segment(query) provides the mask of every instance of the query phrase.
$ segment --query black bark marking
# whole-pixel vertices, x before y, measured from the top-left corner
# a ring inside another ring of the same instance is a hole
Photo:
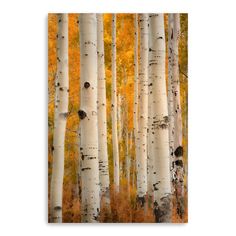
[[[57,60],[60,62],[59,56],[58,58],[57,56]]]
[[[137,196],[137,202],[141,205],[139,206],[144,207],[145,201],[145,196],[141,197]]]
[[[183,156],[183,148],[184,147],[181,146],[177,147],[174,153],[176,157],[180,157]]]
[[[88,56],[88,54],[83,54],[86,56]]]
[[[58,89],[61,91],[65,90],[61,87]]]
[[[90,83],[89,82],[85,82],[84,85],[84,86],[86,89],[90,87]]]
[[[60,206],[55,206],[54,209],[55,210],[57,211],[62,210],[62,207]]]
[[[54,147],[53,144],[51,148],[52,150],[53,151],[54,151]]]
[[[177,166],[183,167],[183,161],[181,160],[176,160],[175,163],[176,167]]]
[[[171,34],[171,39],[173,39],[173,28]]]
[[[89,167],[85,167],[87,168],[82,168],[81,171],[88,170],[92,169]]]
[[[163,39],[163,37],[161,36],[156,39]]]
[[[59,81],[56,85],[57,86],[59,87],[60,85]]]
[[[81,110],[78,111],[78,117],[79,115],[80,119],[84,119],[87,115],[85,111]]]
[[[160,219],[163,215],[163,213],[160,209],[158,204],[156,200],[153,205],[153,210],[154,208],[153,212],[155,217],[155,221],[156,223],[160,223],[161,222]]]

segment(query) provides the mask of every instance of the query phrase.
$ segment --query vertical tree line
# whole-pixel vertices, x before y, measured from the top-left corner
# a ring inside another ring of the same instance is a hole
[[[107,109],[107,88],[106,83],[103,14],[79,14],[80,80],[80,106],[78,111],[79,123],[79,172],[77,176],[81,190],[81,222],[100,222],[101,209],[111,210],[111,186],[114,186],[114,192],[118,195],[121,190],[122,176],[120,166],[125,169],[123,173],[127,180],[128,198],[130,202],[130,186],[136,189],[136,206],[142,209],[151,208],[155,222],[172,222],[172,212],[174,209],[182,220],[185,211],[184,206],[184,170],[182,130],[182,118],[179,67],[180,14],[168,14],[168,42],[166,46],[164,14],[134,14],[134,60],[133,64],[134,76],[133,80],[134,86],[132,130],[129,132],[127,94],[121,97],[117,90],[117,51],[116,33],[117,29],[116,14],[112,14],[111,29],[111,129],[111,137],[112,147],[111,156],[113,163],[113,179],[109,167]],[[62,215],[65,144],[65,138],[67,119],[69,115],[68,109],[69,87],[68,54],[68,14],[57,14],[57,71],[54,85],[55,91],[53,147],[53,161],[50,191],[50,222],[63,223]],[[122,165],[122,154],[119,150],[119,139],[124,139],[124,165]],[[126,66],[122,65],[124,77],[122,85],[127,86],[128,76],[126,72]],[[166,59],[168,64],[168,76],[166,79]],[[132,150],[134,150],[134,157],[132,161]],[[166,47],[168,56],[166,58]]]

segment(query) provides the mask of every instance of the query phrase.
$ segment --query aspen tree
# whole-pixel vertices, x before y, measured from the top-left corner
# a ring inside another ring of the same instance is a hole
[[[137,157],[137,197],[143,207],[145,200],[145,196],[147,192],[147,137],[148,115],[148,14],[140,14],[140,71],[139,75],[140,85],[140,92],[139,115],[139,132],[138,132],[140,151],[139,155]]]
[[[112,139],[113,153],[114,173],[114,181],[115,189],[118,193],[119,191],[119,149],[118,144],[117,125],[117,94],[116,75],[116,14],[112,14]]]
[[[57,17],[58,22],[57,45],[57,73],[55,87],[55,102],[54,127],[53,154],[53,162],[51,184],[51,204],[50,202],[51,210],[51,222],[58,223],[62,223],[62,205],[63,187],[64,165],[64,151],[65,135],[66,127],[68,112],[68,94],[69,90],[68,67],[68,14],[58,14]]]
[[[173,98],[174,98],[173,78],[173,60],[174,58],[173,53],[174,55],[173,46],[173,14],[169,14],[168,17],[168,104],[169,124],[169,134],[170,162],[171,178],[171,182],[173,183],[174,171],[174,167],[172,166],[174,155],[174,135],[175,131],[174,126],[174,115],[175,117],[174,110],[174,102]],[[172,188],[172,193],[174,192],[174,188]],[[171,186],[174,187],[173,185]]]
[[[154,203],[153,205],[156,222],[171,222],[171,186],[170,182],[169,159],[169,151],[168,110],[166,87],[165,72],[165,42],[164,19],[164,14],[150,14],[149,21],[150,19],[150,34],[152,43],[152,47],[149,49],[151,57],[149,67],[150,65],[150,72],[153,77],[153,119],[154,137],[155,147],[154,170],[153,176],[154,180]]]
[[[184,165],[183,161],[182,126],[182,115],[180,99],[180,81],[179,72],[178,51],[178,47],[180,31],[180,18],[179,14],[173,14],[173,56],[172,71],[173,75],[174,105],[174,124],[175,128],[174,141],[174,161],[172,165],[174,168],[174,177],[175,193],[177,201],[177,212],[182,219],[184,212]]]
[[[80,109],[78,113],[80,120],[80,128],[81,136],[80,147],[81,169],[82,193],[82,201],[81,206],[82,210],[81,214],[82,222],[97,222],[100,209],[100,203],[99,194],[100,190],[99,179],[98,145],[98,129],[97,106],[97,23],[96,14],[80,14],[79,18],[80,34],[80,84],[81,82],[80,91]]]
[[[134,50],[134,104],[133,113],[134,131],[134,135],[135,151],[135,155],[137,160],[138,152],[138,14],[135,14],[135,23],[134,21],[135,29],[135,40],[134,45],[135,43]]]
[[[147,159],[148,163],[146,164],[148,165],[147,170],[148,170],[147,174],[148,180],[148,194],[151,199],[153,195],[153,187],[154,181],[153,183],[154,177],[153,179],[154,166],[153,168],[155,152],[154,147],[154,138],[153,119],[153,75],[154,74],[149,71],[148,82],[148,141],[147,139],[148,145],[148,155]],[[149,48],[150,50],[152,47],[151,37],[149,37]],[[149,50],[149,64],[151,63],[151,51]],[[149,28],[149,36],[150,34],[150,26]],[[149,70],[150,70],[150,66],[149,65]]]
[[[108,161],[107,140],[107,127],[106,104],[106,80],[105,76],[104,51],[104,42],[103,19],[103,14],[97,14],[97,52],[98,60],[97,58],[98,68],[98,128],[98,143],[99,165],[99,175],[100,179],[101,191],[102,198],[104,197],[106,207],[109,207],[110,203],[109,184],[110,184],[109,177]]]

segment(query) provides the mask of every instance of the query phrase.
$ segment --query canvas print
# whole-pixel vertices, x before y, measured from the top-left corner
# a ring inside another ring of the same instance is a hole
[[[188,219],[188,188],[187,184],[188,160],[188,59],[188,13],[174,13],[100,14],[92,13],[74,14],[50,13],[48,17],[48,222],[53,223],[186,223]]]

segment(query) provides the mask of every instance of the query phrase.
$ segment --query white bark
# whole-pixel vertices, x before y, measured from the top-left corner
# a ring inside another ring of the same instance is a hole
[[[137,192],[138,198],[144,202],[144,198],[147,192],[147,138],[148,116],[148,14],[140,14],[140,37],[141,35],[140,44],[140,71],[139,75],[140,85],[140,93],[139,116],[139,120],[140,118],[138,135],[139,139],[139,145],[140,149],[137,161]]]
[[[168,114],[167,95],[166,91],[165,68],[165,43],[164,20],[164,14],[150,14],[150,28],[152,40],[152,47],[150,53],[151,57],[150,64],[150,72],[153,77],[153,101],[154,105],[153,110],[153,120],[155,149],[154,170],[154,174],[153,176],[155,181],[154,184],[154,210],[157,222],[171,222],[170,198],[171,192],[170,176],[169,165],[169,144],[168,121]]]
[[[98,128],[98,143],[99,165],[99,173],[101,189],[101,194],[105,201],[106,207],[109,207],[110,203],[109,188],[110,181],[109,180],[109,169],[107,145],[107,127],[106,104],[106,80],[105,75],[104,52],[104,47],[103,18],[103,14],[97,14],[97,53],[98,57],[97,61],[98,65]]]
[[[118,193],[119,191],[119,151],[118,144],[117,125],[117,96],[116,77],[116,14],[112,14],[112,138],[113,152],[114,172],[114,181],[115,189]]]
[[[62,223],[62,205],[63,187],[64,165],[64,148],[66,125],[68,113],[68,94],[69,90],[68,65],[68,14],[58,14],[58,22],[57,45],[57,71],[55,99],[55,115],[54,123],[53,158],[53,163],[51,185],[51,221],[57,223]]]
[[[134,45],[135,43],[134,50],[134,109],[133,114],[134,130],[134,134],[135,152],[135,156],[137,160],[138,152],[138,16],[139,15],[135,14],[135,40]]]
[[[154,74],[149,71],[148,82],[148,128],[148,140],[147,138],[148,146],[148,155],[147,159],[148,163],[147,162],[148,168],[147,166],[148,182],[148,194],[151,198],[153,195],[153,188],[154,180],[153,176],[154,166],[154,161],[155,151],[154,146],[155,148],[154,142],[154,138],[153,119],[153,75]],[[152,44],[151,37],[149,37],[149,48],[150,50],[152,48]],[[149,50],[149,64],[151,63],[151,51]],[[151,33],[149,29],[149,34]],[[150,70],[150,66],[149,65],[149,70]]]
[[[81,214],[82,222],[97,222],[100,208],[99,190],[100,192],[99,180],[98,146],[98,134],[97,101],[97,23],[96,14],[80,14],[79,18],[80,32],[80,84],[81,82],[80,91],[80,109],[78,113],[80,118],[81,138],[80,154],[81,160],[81,170],[82,192],[82,204],[81,206],[82,210]]]
[[[173,168],[172,163],[174,156],[174,133],[175,135],[174,120],[175,115],[174,112],[174,97],[173,78],[173,61],[174,57],[173,44],[173,14],[169,14],[168,17],[168,104],[169,124],[169,138],[170,164],[171,178],[171,182],[173,182],[174,178],[174,166]],[[174,188],[173,187],[172,192],[173,193],[174,192]]]
[[[121,110],[122,104],[122,98],[120,94],[118,94],[118,98],[117,111],[118,111],[117,113],[118,125],[117,123],[118,127],[118,144],[119,142],[122,138],[123,129],[122,114],[122,108]]]
[[[178,57],[178,48],[180,29],[180,18],[179,14],[173,14],[173,60],[172,67],[173,79],[174,101],[174,123],[175,127],[174,142],[174,161],[172,166],[174,167],[174,181],[175,189],[176,193],[175,193],[177,200],[177,211],[182,219],[184,212],[184,172],[183,157],[182,134],[182,116],[180,98],[180,83]]]

